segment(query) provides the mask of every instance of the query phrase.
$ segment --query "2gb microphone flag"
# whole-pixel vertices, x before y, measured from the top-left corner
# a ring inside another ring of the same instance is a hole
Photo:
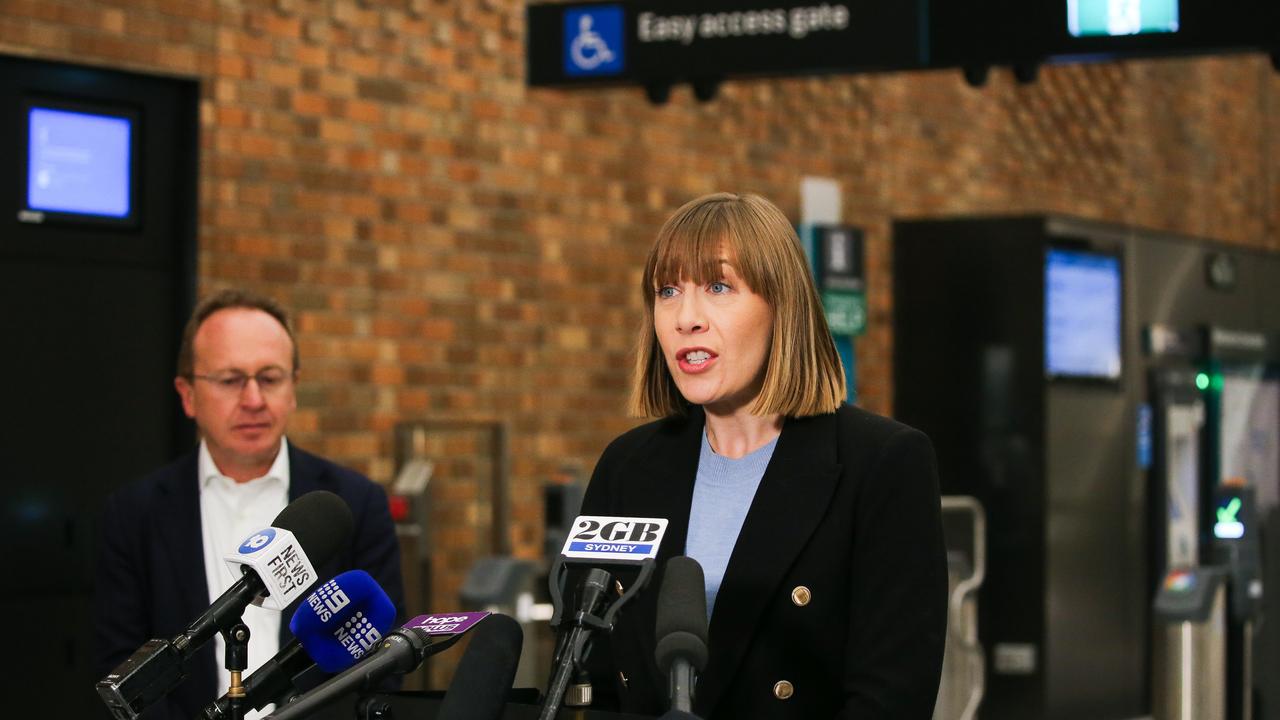
[[[668,519],[604,516],[580,516],[575,519],[569,535],[562,550],[562,554],[566,559],[601,560],[616,562],[641,561],[656,557],[668,523]]]

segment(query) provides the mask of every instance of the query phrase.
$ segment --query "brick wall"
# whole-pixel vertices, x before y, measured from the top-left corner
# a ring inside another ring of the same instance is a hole
[[[1029,87],[998,71],[984,89],[969,88],[955,71],[727,84],[713,103],[699,104],[681,87],[666,107],[651,107],[637,89],[570,94],[524,87],[523,3],[510,0],[455,2],[436,0],[6,0],[0,7],[0,52],[196,78],[201,81],[200,280],[202,291],[231,283],[265,291],[296,309],[305,383],[291,438],[387,482],[395,471],[392,428],[405,419],[502,419],[511,429],[513,544],[519,554],[535,558],[541,547],[540,483],[567,464],[588,472],[607,441],[632,423],[621,415],[639,306],[634,286],[652,234],[668,212],[692,196],[724,188],[761,191],[795,218],[802,175],[830,176],[842,182],[846,220],[867,228],[872,328],[858,346],[862,403],[879,412],[891,411],[889,226],[893,217],[1053,211],[1279,249],[1276,169],[1280,162],[1280,77],[1261,56],[1050,67]],[[438,512],[432,538],[452,562],[437,571],[438,598],[449,598],[475,550],[474,505],[465,514]],[[451,504],[482,497],[475,482],[460,482],[445,494]]]

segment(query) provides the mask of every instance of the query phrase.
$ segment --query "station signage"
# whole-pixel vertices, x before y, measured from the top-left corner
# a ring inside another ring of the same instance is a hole
[[[616,85],[727,79],[732,77],[801,75],[878,70],[915,69],[923,66],[927,47],[921,0],[886,2],[882,0],[845,0],[841,2],[746,0],[735,2],[708,0],[675,3],[650,0],[646,2],[539,4],[528,6],[528,83],[535,86]]]
[[[1035,68],[1041,63],[1261,50],[1271,54],[1273,64],[1280,69],[1275,30],[1280,17],[1276,0],[1008,0],[994,3],[915,0],[632,0],[617,2],[541,2],[527,6],[526,48],[528,85],[558,87],[640,85],[650,92],[651,100],[676,83],[690,82],[696,91],[735,78],[803,76],[959,67],[981,79],[992,65],[1010,65],[1025,83],[1035,78]]]

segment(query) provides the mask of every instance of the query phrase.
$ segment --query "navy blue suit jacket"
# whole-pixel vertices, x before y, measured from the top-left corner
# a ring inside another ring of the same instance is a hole
[[[110,495],[103,514],[95,567],[94,610],[93,616],[98,677],[105,676],[150,638],[172,638],[197,618],[210,604],[204,563],[199,496],[197,450]],[[399,549],[384,490],[361,474],[289,445],[290,502],[310,491],[325,490],[339,495],[352,510],[354,526],[351,544],[328,563],[316,568],[320,582],[351,569],[364,569],[380,584],[396,605],[398,622],[405,619]],[[224,659],[214,657],[213,643],[206,644],[188,664],[188,677],[174,692],[142,716],[147,720],[189,720],[226,689],[216,687],[216,669]],[[282,615],[281,648],[293,637],[287,629],[297,601]]]
[[[921,432],[846,404],[830,415],[787,419],[734,547],[709,622],[709,662],[697,682],[694,712],[710,720],[773,718],[804,720],[929,720],[938,691],[946,625],[947,580],[937,473],[931,443]],[[613,441],[598,462],[583,503],[582,514],[668,518],[669,525],[659,550],[656,580],[623,609],[613,634],[599,640],[591,657],[600,704],[629,712],[659,714],[667,707],[667,683],[654,662],[656,605],[665,560],[684,553],[704,421],[703,411],[695,406],[687,416],[668,418],[633,429]],[[774,691],[784,680],[790,693]]]

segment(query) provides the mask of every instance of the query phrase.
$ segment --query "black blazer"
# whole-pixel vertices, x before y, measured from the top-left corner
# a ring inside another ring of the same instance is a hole
[[[98,677],[105,676],[150,638],[172,638],[210,606],[203,553],[196,450],[177,460],[109,496],[102,518],[96,561],[93,617]],[[366,477],[288,444],[290,471],[289,501],[313,490],[327,490],[340,496],[352,510],[354,526],[351,544],[326,565],[315,568],[321,582],[349,569],[365,569],[395,602],[398,620],[405,619],[399,549],[384,490]],[[148,720],[189,720],[224,690],[216,687],[216,669],[224,660],[214,657],[213,642],[198,650],[189,667],[189,676],[173,693],[142,716]],[[292,638],[287,624],[300,600],[284,610],[281,627],[281,648]]]
[[[945,639],[947,580],[936,467],[931,444],[922,432],[845,404],[834,414],[787,420],[731,555],[709,625],[710,659],[696,686],[695,713],[709,719],[773,718],[929,720],[937,695]],[[657,563],[684,552],[705,415],[695,407],[687,417],[669,418],[639,427],[615,439],[598,462],[583,503],[583,514],[669,518]],[[661,572],[624,610],[611,638],[597,642],[596,654],[612,659],[611,677],[596,677],[596,690],[624,711],[658,714],[667,709],[667,682],[654,661],[656,605]]]

